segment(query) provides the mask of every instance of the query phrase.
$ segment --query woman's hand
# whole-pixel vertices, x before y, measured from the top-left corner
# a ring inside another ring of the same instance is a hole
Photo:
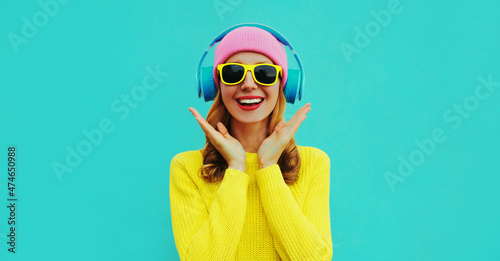
[[[289,142],[293,137],[301,124],[306,117],[306,114],[311,110],[310,103],[308,103],[301,108],[300,108],[292,118],[287,123],[283,120],[278,123],[275,127],[273,133],[262,142],[259,148],[258,153],[258,157],[259,161],[260,169],[270,166],[277,163],[283,151],[286,147]]]
[[[205,134],[210,140],[214,146],[224,158],[228,164],[228,168],[237,169],[243,172],[245,171],[246,154],[244,149],[240,142],[229,134],[226,127],[220,122],[217,123],[217,127],[219,131],[215,130],[197,111],[197,110],[191,107],[190,106],[189,110],[195,117]]]

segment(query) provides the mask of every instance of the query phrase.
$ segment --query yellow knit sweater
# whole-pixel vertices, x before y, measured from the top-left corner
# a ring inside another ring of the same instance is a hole
[[[215,183],[208,183],[197,173],[203,163],[202,150],[188,151],[178,154],[172,159],[170,169],[170,199],[172,223],[176,246],[181,260],[209,261],[230,260],[331,260],[333,255],[329,206],[330,170],[330,160],[327,154],[321,150],[313,147],[297,146],[302,161],[298,180],[292,185],[288,186],[284,181],[278,163],[259,170],[257,153],[246,153],[246,172],[230,168],[226,170],[222,181]]]

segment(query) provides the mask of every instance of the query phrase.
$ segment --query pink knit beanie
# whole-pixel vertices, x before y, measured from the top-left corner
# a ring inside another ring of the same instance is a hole
[[[235,29],[226,34],[222,40],[218,44],[215,49],[214,56],[214,68],[213,75],[217,88],[219,88],[219,79],[217,75],[217,65],[224,63],[233,53],[244,51],[251,51],[261,53],[265,55],[273,61],[276,65],[280,65],[282,68],[283,77],[282,75],[281,87],[284,88],[287,78],[287,56],[283,45],[269,32],[263,29],[255,27],[243,26]]]

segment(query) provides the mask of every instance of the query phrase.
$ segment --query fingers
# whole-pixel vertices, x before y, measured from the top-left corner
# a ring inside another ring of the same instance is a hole
[[[216,126],[217,126],[217,130],[211,125],[198,113],[196,109],[195,109],[191,107],[189,109],[190,111],[195,117],[202,129],[208,137],[212,140],[215,138],[216,140],[220,140],[221,136],[219,135],[221,135],[227,139],[232,139],[232,136],[229,134],[227,129],[222,122],[218,122]]]
[[[306,114],[310,111],[310,103],[308,103],[306,104],[298,110],[290,120],[287,125],[293,124],[294,121],[302,116]]]
[[[206,122],[204,118],[197,112],[197,110],[191,107],[190,106],[189,110],[193,115],[203,129],[204,129],[203,123],[204,121]]]
[[[275,126],[274,131],[274,132],[278,132],[285,127],[285,123],[286,124],[284,120],[282,120]]]
[[[303,107],[299,109],[286,125],[287,129],[292,133],[292,137],[298,129],[301,124],[306,117],[306,114],[311,110],[310,105],[310,103],[308,103],[303,106]]]
[[[308,103],[303,107],[298,111],[300,111],[296,120],[292,126],[293,126],[293,129],[294,133],[296,132],[299,127],[306,117],[307,113],[311,110],[310,105],[310,103]]]
[[[195,117],[203,131],[204,131],[206,135],[210,137],[214,135],[218,132],[197,112],[197,110],[191,107],[190,106],[189,110]]]
[[[203,118],[197,111],[197,110],[192,107],[189,107],[189,111],[193,114],[193,117],[194,115],[196,119],[200,118],[203,119]]]
[[[301,124],[306,117],[306,114],[311,110],[310,103],[308,103],[297,111],[290,121],[286,122],[282,120],[275,125],[273,133],[265,140],[269,139],[272,144],[279,144],[276,146],[280,147],[279,143],[285,146],[295,134]]]
[[[227,129],[222,122],[218,122],[217,125],[218,130],[224,137],[229,138],[231,137],[230,134],[229,134]]]
[[[295,125],[297,121],[300,122],[302,122],[305,118],[306,114],[311,110],[310,105],[310,103],[308,103],[305,105],[297,111],[293,118],[293,122],[292,120],[290,120],[292,125]]]
[[[280,132],[283,130],[289,135],[293,136],[305,118],[307,113],[311,110],[310,105],[312,104],[307,103],[297,111],[291,119],[287,123],[283,120],[276,125],[272,134]],[[217,123],[217,130],[212,126],[199,114],[197,110],[192,107],[189,107],[189,111],[191,112],[198,122],[200,126],[209,138],[220,137],[219,134],[228,139],[232,138],[224,124],[220,122]]]
[[[297,114],[299,118],[302,116],[304,116],[311,110],[310,105],[310,103],[308,103],[305,105],[301,108],[300,108],[296,114]]]

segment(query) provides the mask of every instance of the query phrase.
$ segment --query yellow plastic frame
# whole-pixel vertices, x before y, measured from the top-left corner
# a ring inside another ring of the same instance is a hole
[[[255,82],[261,85],[267,86],[271,86],[277,82],[278,76],[282,75],[282,70],[281,66],[272,64],[266,64],[268,63],[262,64],[256,64],[252,65],[236,63],[225,63],[223,64],[219,64],[217,67],[218,74],[222,82],[227,85],[235,85],[241,83],[245,78],[248,71],[249,70],[251,71],[253,78]],[[226,65],[239,65],[243,67],[244,67],[245,72],[243,75],[242,79],[235,83],[227,83],[223,78],[221,72],[222,68]],[[254,71],[255,67],[259,66],[263,66],[261,65],[267,65],[276,68],[277,72],[276,79],[272,82],[274,83],[266,84],[260,82],[256,79]]]

